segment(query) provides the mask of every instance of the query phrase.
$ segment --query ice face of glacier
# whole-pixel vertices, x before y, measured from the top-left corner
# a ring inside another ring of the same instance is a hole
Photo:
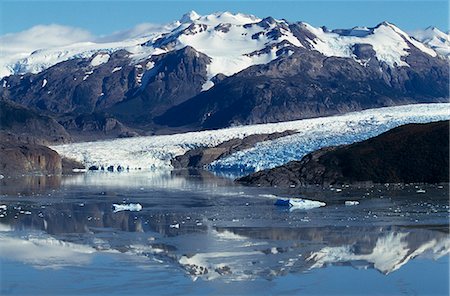
[[[409,123],[422,123],[450,119],[450,103],[441,103],[437,104],[420,104],[381,108],[349,113],[345,115],[268,124],[241,126],[230,128],[170,135],[142,137],[93,142],[75,143],[50,147],[63,156],[77,160],[83,163],[88,167],[92,165],[106,168],[110,166],[133,169],[171,169],[171,159],[191,149],[201,147],[212,147],[234,138],[242,138],[254,134],[263,134],[279,132],[290,130],[297,130],[297,134],[258,144],[253,148],[233,154],[228,157],[212,163],[209,167],[215,171],[252,171],[275,167],[291,160],[299,159],[310,152],[328,146],[347,144],[373,137],[394,127]]]

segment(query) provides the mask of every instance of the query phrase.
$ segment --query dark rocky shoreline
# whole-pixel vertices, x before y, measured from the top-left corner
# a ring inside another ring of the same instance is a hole
[[[432,183],[449,182],[449,120],[424,124],[410,124],[398,127],[371,139],[354,144],[336,147],[328,147],[308,154],[299,161],[293,161],[275,168],[254,173],[236,180],[238,183],[256,186],[275,186],[279,187],[300,186],[311,184],[325,185],[330,184],[377,183]]]

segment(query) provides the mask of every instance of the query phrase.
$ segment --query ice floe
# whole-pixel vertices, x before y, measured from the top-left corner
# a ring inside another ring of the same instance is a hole
[[[142,205],[138,203],[134,204],[135,203],[132,203],[128,204],[113,204],[114,210],[114,212],[125,211],[141,211],[143,207],[142,206]]]

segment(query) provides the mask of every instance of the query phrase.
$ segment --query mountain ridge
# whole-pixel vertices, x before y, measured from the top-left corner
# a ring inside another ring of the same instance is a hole
[[[26,59],[18,62],[18,73],[29,71],[34,72],[3,77],[0,81],[0,98],[12,101],[55,118],[67,128],[77,131],[89,130],[85,126],[93,126],[108,131],[112,130],[86,120],[96,113],[117,123],[125,134],[134,135],[138,130],[153,133],[175,128],[192,129],[218,128],[234,125],[291,120],[342,113],[370,108],[422,102],[440,102],[448,100],[448,59],[389,22],[383,22],[372,28],[333,29],[317,28],[302,22],[293,23],[268,17],[262,19],[255,16],[225,12],[201,16],[193,12],[162,28],[160,33],[153,31],[122,42],[96,43],[84,42],[82,47],[71,45],[55,51],[45,49],[34,52]],[[42,58],[47,63],[39,64]],[[113,134],[124,134],[116,130]]]

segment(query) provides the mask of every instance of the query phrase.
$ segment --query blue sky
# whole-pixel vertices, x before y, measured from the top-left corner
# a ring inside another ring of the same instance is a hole
[[[179,19],[184,12],[194,10],[201,14],[206,14],[218,11],[242,12],[256,15],[260,17],[271,16],[278,18],[284,18],[290,21],[304,21],[316,26],[324,25],[330,28],[349,28],[357,25],[374,26],[384,20],[390,21],[406,31],[424,28],[431,25],[445,31],[449,30],[448,16],[449,12],[448,1],[444,0],[415,1],[407,0],[398,1],[378,0],[374,1],[360,0],[340,1],[336,0],[296,1],[239,1],[235,0],[221,1],[208,0],[198,1],[91,1],[16,1],[0,0],[0,34],[18,32],[40,24],[57,24],[82,28],[87,30],[96,35],[105,35],[113,32],[130,28],[140,23],[164,23]]]

